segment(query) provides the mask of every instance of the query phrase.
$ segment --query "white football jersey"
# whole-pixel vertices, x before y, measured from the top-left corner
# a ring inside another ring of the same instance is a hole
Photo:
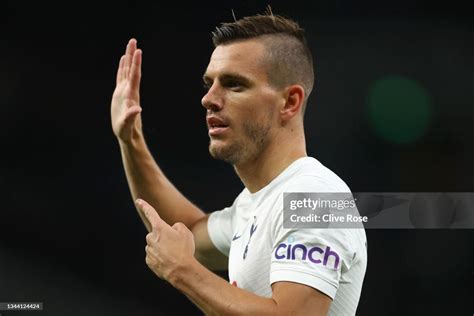
[[[294,162],[266,186],[253,194],[246,189],[242,191],[231,206],[211,214],[208,221],[208,229],[210,237],[216,248],[229,257],[229,279],[231,284],[264,297],[272,297],[271,283],[282,281],[289,281],[307,285],[324,293],[333,299],[328,315],[354,315],[359,301],[367,263],[367,247],[364,228],[325,228],[287,229],[283,227],[283,193],[292,192],[350,192],[349,188],[338,176],[312,157],[303,157]]]

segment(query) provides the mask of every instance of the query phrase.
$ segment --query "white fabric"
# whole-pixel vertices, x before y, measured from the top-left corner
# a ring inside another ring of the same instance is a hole
[[[259,191],[252,194],[245,188],[239,195],[232,206],[211,214],[208,221],[208,229],[211,240],[220,251],[229,257],[229,277],[230,283],[264,297],[272,297],[271,284],[280,281],[289,281],[308,285],[324,293],[333,299],[328,315],[354,315],[359,300],[367,263],[366,237],[364,229],[287,229],[283,228],[283,193],[290,192],[350,192],[348,186],[335,174],[314,158],[306,157],[295,161],[270,183]],[[303,259],[302,248],[306,248],[308,256]],[[288,252],[290,246],[295,247],[295,258],[291,257],[293,247]],[[310,251],[313,262],[308,260]]]

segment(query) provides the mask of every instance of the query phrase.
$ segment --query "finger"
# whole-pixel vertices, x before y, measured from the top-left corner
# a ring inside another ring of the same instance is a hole
[[[125,56],[126,56],[125,61],[125,71],[124,75],[126,79],[129,78],[129,75],[132,61],[134,52],[135,52],[137,43],[135,39],[133,38],[131,39],[130,39],[127,45]]]
[[[154,260],[152,260],[152,259],[148,254],[145,259],[145,261],[147,265],[147,266],[151,267],[154,266]]]
[[[120,59],[118,69],[117,71],[116,82],[118,84],[122,81],[124,76],[123,77],[123,72],[125,57],[123,54]]]
[[[151,245],[157,243],[159,239],[159,237],[158,233],[154,232],[151,232],[146,235],[147,248],[146,246],[145,250],[148,252],[149,252],[153,249],[148,245]]]
[[[136,202],[137,207],[139,211],[143,214],[145,218],[149,223],[151,227],[152,231],[158,231],[168,226],[168,224],[162,220],[154,208],[145,201],[141,199],[137,199]]]
[[[137,91],[138,93],[139,89],[141,76],[141,71],[142,53],[141,49],[136,49],[132,59],[132,61],[130,73],[130,81],[132,90]]]
[[[122,70],[123,79],[126,79],[127,75],[127,68],[129,55],[130,47],[130,41],[129,41],[126,46],[126,48],[124,56],[124,62]]]

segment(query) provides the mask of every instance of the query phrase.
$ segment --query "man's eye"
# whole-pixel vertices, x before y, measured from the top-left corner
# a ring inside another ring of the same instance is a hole
[[[226,85],[228,88],[235,89],[239,89],[243,88],[243,86],[240,82],[234,81],[230,81],[226,83]]]

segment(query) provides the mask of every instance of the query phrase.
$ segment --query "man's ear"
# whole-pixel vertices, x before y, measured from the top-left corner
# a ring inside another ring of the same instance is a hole
[[[287,122],[295,116],[301,111],[304,102],[305,94],[303,87],[299,85],[291,85],[286,88],[286,101],[284,107],[280,111],[280,117],[283,122]]]

